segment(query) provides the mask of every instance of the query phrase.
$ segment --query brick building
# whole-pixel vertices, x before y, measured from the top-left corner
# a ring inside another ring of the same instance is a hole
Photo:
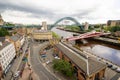
[[[57,44],[55,47],[55,50],[58,55],[61,59],[63,59],[67,61],[72,65],[74,69],[76,74],[77,80],[101,80],[104,78],[105,68],[106,70],[106,65],[97,60],[90,57],[85,57],[85,55],[82,55],[84,54],[78,51],[79,53],[74,52],[72,51],[68,48],[64,46],[62,45],[64,44],[59,43],[61,44]]]

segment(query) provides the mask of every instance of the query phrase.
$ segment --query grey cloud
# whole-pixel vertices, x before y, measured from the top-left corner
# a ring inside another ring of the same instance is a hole
[[[7,3],[1,2],[0,3],[0,11],[1,13],[7,10],[15,10],[19,11],[32,13],[32,15],[28,17],[38,17],[36,18],[43,16],[48,16],[46,17],[54,15],[53,11],[47,10],[43,8],[37,9],[33,8],[35,7],[31,8],[28,6],[24,6],[20,5],[22,6],[13,4],[6,2]]]
[[[94,17],[91,17],[88,15],[94,12],[95,12],[98,7],[96,5],[94,8],[90,8],[85,10],[86,9],[82,10],[75,11],[79,13],[74,14],[68,14],[70,15],[64,14],[56,14],[54,13],[55,11],[43,8],[42,7],[38,9],[34,8],[34,4],[31,6],[22,5],[21,3],[21,5],[17,5],[13,3],[12,3],[8,0],[3,1],[5,0],[0,0],[0,13],[1,13],[7,10],[16,10],[17,11],[28,12],[32,14],[27,17],[33,17],[38,18],[42,17],[45,18],[49,18],[51,20],[56,21],[61,18],[64,17],[70,16],[71,17],[76,17],[80,19],[94,19]]]
[[[89,16],[90,14],[95,12],[99,7],[97,6],[92,8],[81,10],[76,11],[79,12],[70,16],[76,17],[82,19],[94,19],[93,15],[92,17]]]

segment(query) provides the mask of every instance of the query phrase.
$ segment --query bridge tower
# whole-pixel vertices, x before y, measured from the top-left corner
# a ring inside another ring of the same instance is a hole
[[[47,22],[45,21],[43,21],[42,24],[42,28],[40,29],[44,30],[48,30],[47,26]]]
[[[1,27],[4,23],[3,19],[2,18],[1,13],[0,16],[0,25]]]

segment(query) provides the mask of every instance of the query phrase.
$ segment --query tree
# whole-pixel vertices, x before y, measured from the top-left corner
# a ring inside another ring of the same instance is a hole
[[[55,38],[59,38],[61,37],[54,32],[52,32],[52,36]]]
[[[4,28],[0,28],[0,37],[2,37],[10,34],[9,33],[5,28]]]
[[[73,75],[73,69],[70,63],[64,60],[54,60],[53,63],[53,68],[58,71],[66,75],[67,76],[72,77]]]
[[[107,28],[112,32],[120,31],[120,26],[114,26],[112,27]]]

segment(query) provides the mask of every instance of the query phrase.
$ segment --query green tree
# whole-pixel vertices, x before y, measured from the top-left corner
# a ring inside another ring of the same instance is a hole
[[[120,26],[114,26],[112,27],[107,28],[112,32],[120,31]]]
[[[15,26],[15,24],[8,22],[7,23],[6,21],[5,26]]]
[[[52,32],[52,36],[55,38],[59,38],[61,37],[54,32]]]
[[[0,28],[0,37],[2,37],[10,34],[9,33],[5,28],[4,28]]]
[[[73,69],[70,63],[64,60],[54,60],[53,63],[53,68],[58,71],[62,73],[67,76],[72,77],[73,75]]]

